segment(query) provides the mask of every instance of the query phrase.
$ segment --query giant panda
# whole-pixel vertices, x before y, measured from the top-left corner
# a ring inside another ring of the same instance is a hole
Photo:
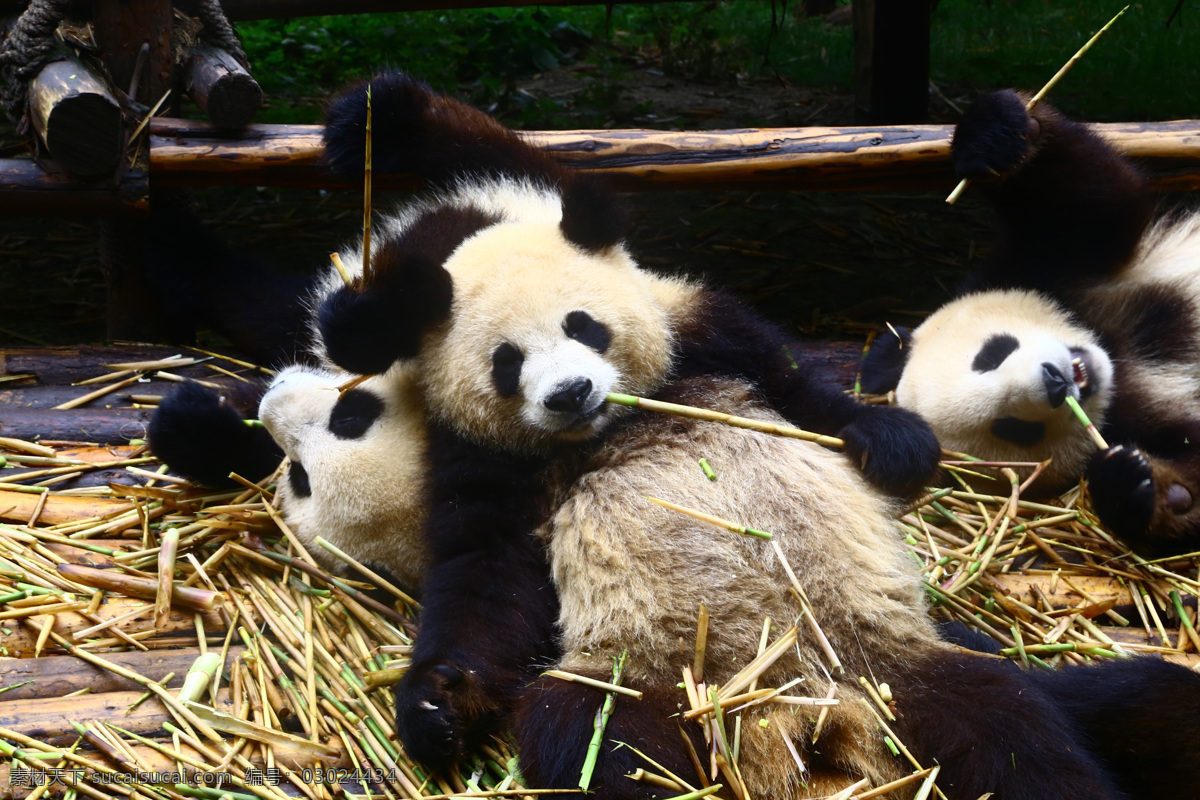
[[[931,315],[912,333],[899,328],[876,339],[863,365],[863,388],[877,393],[895,389],[897,402],[929,420],[944,446],[991,461],[1053,461],[1035,486],[1059,492],[1086,474],[1094,505],[1103,524],[1135,549],[1150,556],[1200,550],[1200,381],[1200,214],[1164,215],[1156,220],[1146,179],[1097,135],[1043,103],[1028,114],[1023,97],[1008,90],[982,98],[956,128],[952,149],[954,166],[996,210],[1004,230],[993,259],[969,277],[962,294]],[[1110,446],[1101,453],[1064,401],[1075,396]]]
[[[961,651],[942,642],[924,605],[921,582],[896,536],[891,495],[915,492],[936,469],[938,445],[925,425],[905,409],[859,405],[787,366],[780,333],[728,297],[693,281],[656,275],[639,268],[623,244],[617,201],[597,180],[564,169],[491,119],[400,74],[388,73],[371,80],[375,171],[417,172],[442,188],[379,242],[374,280],[343,287],[331,279],[315,313],[318,349],[351,373],[382,374],[403,363],[416,375],[427,430],[424,535],[432,559],[425,576],[421,626],[408,671],[395,691],[397,735],[411,756],[435,770],[445,769],[498,728],[512,728],[528,785],[569,790],[577,785],[603,692],[541,673],[551,666],[605,681],[618,654],[628,652],[625,684],[644,693],[641,700],[618,700],[595,769],[593,787],[603,798],[659,798],[671,792],[626,777],[644,764],[633,747],[680,776],[694,774],[680,731],[703,753],[698,728],[680,726],[680,669],[691,663],[698,606],[709,609],[706,680],[717,686],[754,658],[765,616],[785,626],[801,615],[773,546],[729,533],[647,502],[652,495],[770,532],[814,604],[814,614],[845,666],[839,703],[815,745],[812,717],[764,705],[746,713],[739,769],[754,796],[788,798],[826,796],[863,777],[878,785],[910,771],[885,749],[856,677],[871,674],[894,687],[898,734],[921,763],[942,765],[940,785],[953,798],[1145,798],[1191,791],[1196,749],[1162,733],[1160,712],[1194,729],[1200,677],[1160,661],[1135,661],[1080,671],[1088,703],[1066,682]],[[843,437],[846,453],[698,421],[636,412],[604,402],[609,392],[635,394],[806,427]],[[345,175],[361,175],[367,90],[359,85],[335,99],[328,114],[327,154]],[[816,639],[802,626],[797,643],[760,679],[767,686],[799,678],[802,694],[821,695],[830,685]],[[1149,783],[1124,753],[1159,757]],[[1114,709],[1139,737],[1127,742],[1112,730]],[[1146,708],[1169,684],[1177,699],[1171,708]],[[718,471],[713,483],[695,465],[701,456]]]

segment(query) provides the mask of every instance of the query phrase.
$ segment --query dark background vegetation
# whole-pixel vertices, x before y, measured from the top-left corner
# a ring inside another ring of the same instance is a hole
[[[259,122],[318,122],[322,99],[345,83],[387,66],[403,68],[521,128],[606,127],[701,128],[854,124],[852,31],[843,7],[832,18],[804,17],[799,0],[713,0],[641,6],[494,9],[302,18],[238,23],[254,74],[269,98]],[[801,336],[855,339],[885,318],[909,324],[941,302],[970,263],[986,253],[991,232],[987,212],[970,194],[956,207],[945,206],[942,193],[829,194],[777,192],[660,192],[630,195],[635,212],[634,250],[649,267],[700,273],[735,288]],[[1084,0],[942,0],[933,16],[930,121],[952,123],[975,96],[999,87],[1038,88],[1120,5]],[[1098,121],[1160,120],[1200,116],[1200,4],[1186,3],[1182,17],[1165,26],[1176,0],[1150,0],[1134,5],[1054,92],[1052,100],[1074,117]],[[104,281],[97,255],[97,224],[90,220],[0,220],[0,344],[69,343],[103,340]],[[228,239],[281,263],[314,269],[339,242],[356,234],[360,199],[356,194],[263,188],[211,188],[194,193],[200,213]]]

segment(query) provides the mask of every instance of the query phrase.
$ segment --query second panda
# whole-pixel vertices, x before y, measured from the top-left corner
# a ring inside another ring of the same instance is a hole
[[[1004,230],[992,258],[970,276],[960,296],[932,314],[914,333],[886,334],[876,340],[863,366],[863,388],[877,393],[895,389],[898,402],[927,418],[945,447],[993,461],[1053,461],[1035,486],[1060,492],[1086,472],[1093,502],[1103,524],[1135,549],[1151,557],[1200,550],[1200,214],[1155,215],[1147,180],[1097,134],[1043,104],[1028,114],[1023,98],[1011,91],[986,96],[969,110],[955,132],[952,155],[959,176],[969,178],[997,211]],[[1063,401],[1074,396],[1111,445],[1101,453]]]

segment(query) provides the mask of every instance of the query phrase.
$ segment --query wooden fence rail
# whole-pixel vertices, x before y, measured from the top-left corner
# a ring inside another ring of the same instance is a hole
[[[573,166],[607,172],[626,188],[701,189],[884,190],[949,189],[955,182],[948,159],[952,125],[880,127],[748,129],[709,131],[595,130],[525,133],[527,138]],[[229,138],[208,123],[174,119],[157,119],[151,125],[150,167],[156,183],[197,185],[212,184],[343,187],[322,164],[321,126],[251,125],[237,138]],[[1111,123],[1094,125],[1095,129],[1144,166],[1161,190],[1190,190],[1200,188],[1200,120],[1157,123]],[[376,186],[412,186],[412,179],[376,177]]]

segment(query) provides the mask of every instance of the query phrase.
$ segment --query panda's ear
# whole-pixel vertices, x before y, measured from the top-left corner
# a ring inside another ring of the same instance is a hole
[[[871,394],[883,394],[896,389],[906,364],[911,347],[912,335],[908,329],[901,326],[889,326],[888,330],[875,338],[869,348],[861,366],[861,387],[864,392]]]
[[[328,357],[341,368],[360,374],[374,374],[386,371],[395,361],[417,357],[422,336],[429,328],[449,317],[454,284],[443,264],[465,239],[496,222],[496,218],[472,207],[440,207],[427,211],[411,223],[400,235],[384,239],[371,257],[373,277],[368,285],[343,286],[329,296],[320,307],[317,318],[321,342]]]
[[[618,244],[625,238],[630,218],[628,210],[603,179],[586,175],[573,175],[562,183],[562,217],[560,228],[566,239],[588,252],[597,252]]]

